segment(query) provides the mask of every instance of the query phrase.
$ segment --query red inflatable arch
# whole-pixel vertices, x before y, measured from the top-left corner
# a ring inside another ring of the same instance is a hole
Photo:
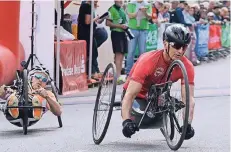
[[[20,13],[20,1],[0,1],[0,53],[0,85],[4,84],[8,84],[12,82],[12,81],[15,77],[15,73],[17,69],[20,69],[20,63],[25,57],[25,53],[22,45],[19,41],[19,33]]]

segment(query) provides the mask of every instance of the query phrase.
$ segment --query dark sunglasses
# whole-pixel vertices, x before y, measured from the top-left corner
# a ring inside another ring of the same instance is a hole
[[[169,43],[173,48],[178,50],[182,48],[183,48],[184,51],[188,46],[189,45],[185,45],[173,43],[171,43],[173,42]]]
[[[34,75],[36,79],[40,80],[41,78],[42,82],[46,83],[48,80],[48,78],[40,74],[36,74]]]

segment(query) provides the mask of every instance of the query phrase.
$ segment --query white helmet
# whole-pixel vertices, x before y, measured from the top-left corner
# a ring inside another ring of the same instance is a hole
[[[36,66],[30,70],[28,74],[28,79],[31,83],[32,77],[33,77],[35,73],[40,72],[41,74],[41,72],[45,74],[49,80],[49,71],[44,67],[40,66]]]

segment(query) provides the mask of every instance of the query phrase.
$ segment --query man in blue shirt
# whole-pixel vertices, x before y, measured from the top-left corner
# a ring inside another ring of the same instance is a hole
[[[178,23],[182,24],[186,26],[191,26],[191,24],[189,24],[185,23],[184,17],[182,12],[184,9],[185,5],[189,5],[184,1],[180,1],[180,2],[177,0],[173,0],[175,1],[171,1],[172,5],[172,9],[174,10],[170,11],[170,23]]]

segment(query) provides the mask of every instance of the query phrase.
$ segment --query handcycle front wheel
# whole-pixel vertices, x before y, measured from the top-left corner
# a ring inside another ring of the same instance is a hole
[[[27,69],[24,69],[23,72],[23,97],[22,95],[23,99],[21,100],[24,100],[24,106],[29,106],[28,99],[28,74],[27,76],[28,72]],[[24,108],[23,111],[23,134],[25,135],[27,134],[28,120],[28,108]]]
[[[181,108],[185,111],[181,114],[184,115],[180,118],[184,119],[181,121],[183,122],[182,126],[180,126],[179,121],[176,117],[176,111],[177,113],[176,106],[176,101],[177,103],[181,103],[182,102],[177,102],[175,98],[172,98],[170,94],[170,89],[167,83],[165,90],[167,87],[168,100],[171,108],[167,111],[163,113],[163,128],[161,128],[161,130],[165,137],[168,145],[172,150],[178,150],[181,146],[185,138],[187,128],[188,124],[189,110],[189,86],[187,73],[184,64],[179,60],[175,60],[170,66],[167,71],[167,73],[166,82],[170,81],[171,75],[175,68],[179,68],[181,72],[183,77],[184,85],[181,85],[185,88],[180,88],[186,91],[185,92],[185,97],[184,108]],[[176,139],[176,142],[173,141],[173,138],[177,135],[177,131],[178,131],[180,135],[180,139]],[[168,122],[167,124],[168,118],[170,121],[170,125],[169,123],[170,129],[170,131],[168,131]]]
[[[100,144],[104,138],[106,134],[110,121],[112,114],[115,97],[116,91],[116,86],[117,78],[115,65],[112,63],[110,63],[106,68],[103,74],[98,90],[95,104],[93,118],[92,132],[93,136],[93,140],[95,144]],[[105,91],[108,92],[109,92],[109,98],[106,100],[102,100],[101,96],[105,95]],[[102,92],[102,87],[106,86],[104,85],[110,85],[103,91]],[[100,119],[100,112],[105,112],[102,117]],[[106,117],[106,121],[100,122],[100,120],[105,119]],[[111,81],[112,81],[112,83],[108,82]],[[101,125],[103,126],[98,126]]]

